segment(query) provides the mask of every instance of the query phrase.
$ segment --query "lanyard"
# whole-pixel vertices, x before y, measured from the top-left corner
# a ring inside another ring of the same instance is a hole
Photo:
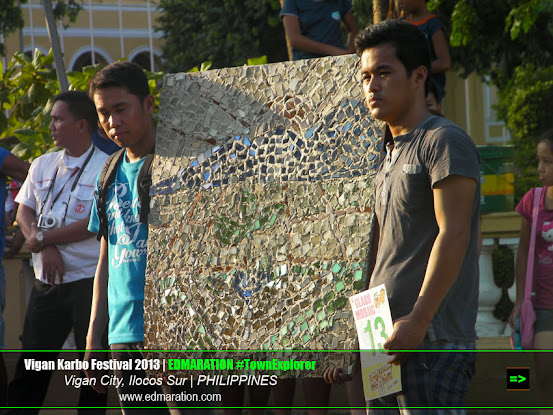
[[[77,167],[72,173],[52,201],[50,210],[52,210],[68,182],[77,174],[77,176],[75,179],[71,188],[69,199],[71,198],[71,194],[74,190],[82,174],[91,158],[94,152],[95,148],[93,145],[92,149],[81,167]],[[45,205],[48,198],[53,190],[57,176],[59,168],[58,166],[51,181],[45,198],[41,206],[40,214],[42,214]],[[68,200],[67,204],[68,206],[69,202]],[[67,212],[67,206],[66,208],[66,214]],[[64,217],[65,220],[65,214]]]

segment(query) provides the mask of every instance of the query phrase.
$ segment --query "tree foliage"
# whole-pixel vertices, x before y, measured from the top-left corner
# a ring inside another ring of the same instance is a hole
[[[362,0],[352,0],[354,11],[354,15],[356,19],[358,27],[362,30],[369,25],[373,23],[373,9],[374,9],[372,1]]]
[[[5,71],[0,62],[0,145],[11,150],[13,154],[22,159],[32,160],[45,152],[58,150],[53,143],[49,128],[53,97],[60,92],[56,71],[52,67],[54,60],[52,50],[46,56],[36,49],[32,60],[20,51],[14,54]],[[103,65],[98,64],[91,66],[84,67],[81,72],[68,72],[68,78],[71,84],[71,89],[86,91],[89,80],[101,69]],[[151,73],[146,71],[149,82],[150,89],[156,101],[156,109],[159,104],[160,90],[158,80],[162,77],[162,73]]]
[[[529,188],[540,184],[537,180],[535,154],[538,137],[545,129],[553,127],[553,111],[551,105],[553,98],[553,0],[489,0],[485,1],[469,0],[433,0],[439,15],[446,23],[451,31],[450,44],[454,68],[461,70],[465,76],[473,72],[478,73],[485,81],[489,81],[499,89],[498,117],[504,121],[511,132],[516,155],[515,164],[517,168],[517,177],[515,183],[515,200],[519,200]]]
[[[464,77],[473,72],[490,79],[497,86],[501,88],[514,76],[516,68],[523,64],[530,63],[540,67],[553,65],[553,1],[546,0],[431,0],[430,5],[448,29],[450,33],[450,48],[454,68],[462,71]]]
[[[71,0],[57,0],[53,6],[54,16],[56,20],[61,20],[64,28],[68,27],[70,23],[74,23],[76,20],[78,15],[82,8],[81,1]]]
[[[516,158],[517,175],[515,183],[515,200],[519,200],[529,188],[540,184],[537,179],[535,154],[538,137],[545,129],[553,127],[553,110],[550,103],[553,99],[553,0],[431,0],[432,5],[450,32],[450,44],[453,66],[465,76],[474,72],[480,75],[485,82],[492,82],[499,90],[498,117],[504,121],[511,132]]]
[[[164,39],[163,52],[167,72],[179,72],[200,64],[204,61],[210,61],[216,68],[243,65],[249,57],[266,55],[269,62],[287,60],[287,53],[284,32],[278,17],[281,3],[277,0],[160,0],[161,15],[158,20],[158,30],[162,30]]]
[[[532,64],[526,64],[516,68],[514,75],[500,91],[500,99],[497,109],[499,117],[506,121],[506,125],[512,133],[516,155],[515,162],[518,173],[515,185],[515,199],[518,200],[532,187],[540,186],[537,176],[536,148],[539,136],[547,129],[553,128],[553,75],[553,66],[544,67],[540,68]]]
[[[517,67],[528,63],[541,67],[553,65],[553,0],[430,0],[428,6],[441,20],[449,37],[450,52],[454,69],[459,71],[465,77],[474,72],[501,88],[513,77]],[[372,22],[372,12],[374,5],[381,3],[381,0],[354,0],[355,14],[362,27]]]
[[[35,158],[53,146],[48,126],[50,122],[49,114],[51,110],[50,98],[60,92],[55,71],[52,66],[54,60],[52,52],[45,56],[37,49],[32,60],[21,52],[17,52],[10,61],[0,80],[0,132],[0,139],[4,140],[13,136],[17,138],[17,143],[11,151],[17,156],[24,159],[31,159]],[[5,112],[10,114],[6,117]]]

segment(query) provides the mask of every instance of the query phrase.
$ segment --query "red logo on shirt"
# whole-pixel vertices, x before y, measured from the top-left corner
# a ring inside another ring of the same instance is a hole
[[[75,207],[75,212],[79,214],[84,213],[85,211],[85,206],[82,204],[77,204]]]

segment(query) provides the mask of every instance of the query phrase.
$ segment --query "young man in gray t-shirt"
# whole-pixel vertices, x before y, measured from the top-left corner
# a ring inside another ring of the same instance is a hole
[[[385,155],[375,180],[377,232],[374,243],[377,248],[375,264],[370,281],[370,288],[385,283],[394,322],[393,332],[382,347],[389,350],[437,350],[441,352],[390,352],[393,361],[402,365],[402,392],[370,402],[370,407],[389,407],[384,413],[398,413],[398,407],[463,407],[471,376],[474,372],[475,352],[457,352],[475,349],[478,288],[478,232],[480,201],[479,158],[475,145],[468,135],[453,123],[442,117],[433,116],[428,110],[425,100],[430,61],[424,36],[416,27],[404,22],[388,20],[371,26],[357,36],[356,43],[357,52],[361,57],[361,76],[367,107],[373,117],[385,121],[392,137],[385,144]],[[368,413],[380,413],[371,408]],[[412,412],[403,408],[402,414]],[[455,350],[447,354],[443,350]]]

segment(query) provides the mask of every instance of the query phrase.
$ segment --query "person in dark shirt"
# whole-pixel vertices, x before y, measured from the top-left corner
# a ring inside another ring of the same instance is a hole
[[[448,45],[443,26],[439,19],[427,9],[428,0],[399,0],[399,7],[402,11],[404,20],[418,27],[424,34],[426,38],[431,58],[431,67],[430,80],[437,90],[437,101],[441,102],[446,92],[445,88],[446,84],[446,73],[450,68],[451,62]]]
[[[424,33],[405,21],[387,20],[370,26],[356,37],[357,52],[361,59],[361,74],[365,103],[372,117],[386,122],[390,135],[374,182],[375,194],[375,229],[372,245],[376,247],[369,288],[385,285],[393,321],[393,331],[382,346],[391,357],[390,363],[401,364],[402,392],[369,401],[369,414],[387,413],[416,414],[420,407],[458,408],[455,413],[464,414],[465,399],[476,362],[475,348],[479,274],[478,255],[480,196],[480,169],[478,152],[472,139],[459,127],[444,117],[432,115],[426,103],[430,61]],[[349,379],[338,368],[326,372],[325,380],[331,383],[341,383]],[[417,349],[435,352],[408,352]]]
[[[284,0],[280,15],[283,22],[287,37],[292,47],[292,60],[308,59],[317,57],[343,55],[355,52],[354,40],[358,30],[353,13],[352,5],[349,0]],[[343,22],[348,35],[347,47],[344,47],[342,39],[341,22]]]

